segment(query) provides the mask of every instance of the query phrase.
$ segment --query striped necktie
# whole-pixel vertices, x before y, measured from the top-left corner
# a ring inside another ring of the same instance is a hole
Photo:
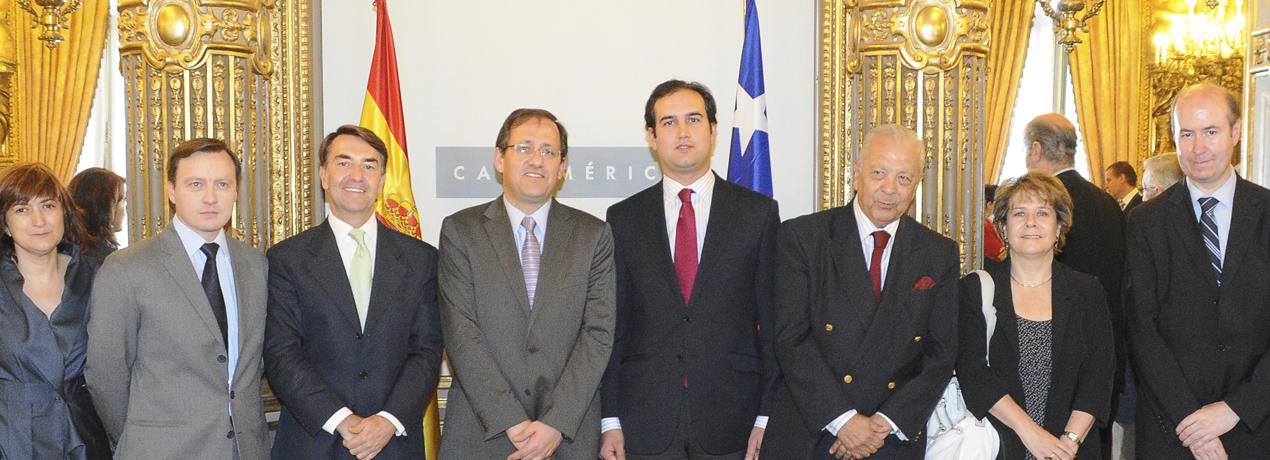
[[[541,260],[541,250],[540,243],[535,233],[536,224],[531,216],[527,216],[522,220],[521,225],[526,231],[525,241],[521,250],[521,257],[522,269],[530,307],[532,309],[533,307]]]
[[[1202,236],[1219,286],[1221,282],[1222,262],[1222,252],[1218,229],[1214,213],[1214,209],[1218,203],[1218,199],[1211,197],[1205,197],[1198,199],[1201,209]]]

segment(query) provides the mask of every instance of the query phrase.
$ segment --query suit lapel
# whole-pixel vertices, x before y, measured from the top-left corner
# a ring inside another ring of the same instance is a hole
[[[690,305],[699,304],[704,294],[719,283],[715,281],[719,271],[714,267],[725,262],[722,259],[727,253],[726,248],[729,241],[734,241],[738,226],[727,218],[736,207],[734,203],[736,199],[735,191],[731,189],[725,180],[716,175],[709,212],[711,217],[708,221],[696,278],[692,290],[693,294]]]
[[[185,253],[183,245],[175,229],[169,225],[159,237],[159,245],[166,254],[163,264],[173,279],[173,283],[186,297],[189,305],[202,320],[208,332],[219,340],[221,336],[220,329],[211,311],[211,307],[190,259],[189,255]]]
[[[370,332],[376,327],[387,311],[400,303],[396,301],[396,287],[404,285],[404,281],[411,271],[410,264],[403,259],[403,251],[399,244],[401,235],[395,230],[377,222],[378,230],[376,253],[374,263],[371,297],[369,303],[365,331]]]
[[[226,243],[230,252],[231,264],[235,287],[236,297],[238,337],[238,348],[240,356],[247,350],[246,345],[248,340],[259,335],[255,333],[256,328],[263,328],[263,324],[249,320],[251,317],[248,311],[251,305],[265,305],[263,301],[253,304],[257,300],[251,295],[254,291],[249,284],[249,274],[253,272],[253,268],[248,264],[249,250],[245,244],[230,238],[226,234]],[[250,360],[238,359],[238,368],[234,370],[235,381],[239,381],[240,374],[248,364]]]
[[[346,269],[338,248],[337,242],[328,221],[323,221],[313,234],[309,249],[315,263],[309,268],[328,298],[354,330],[362,330]]]
[[[545,235],[545,245],[542,252],[538,282],[538,286],[552,286],[563,287],[565,283],[564,274],[568,272],[569,262],[573,256],[573,251],[570,251],[573,238],[574,226],[571,222],[574,218],[572,210],[553,200],[551,207],[548,212],[547,225]],[[548,307],[554,303],[549,301],[539,302],[561,291],[557,289],[538,289],[535,294],[535,305],[539,307]],[[530,313],[530,322],[532,327],[533,319],[541,308],[533,308]]]
[[[1196,267],[1198,272],[1202,273],[1209,286],[1217,287],[1216,276],[1211,266],[1197,219],[1195,215],[1188,189],[1183,181],[1178,183],[1173,187],[1168,199],[1171,206],[1168,220],[1175,239],[1180,242],[1188,256],[1191,258],[1190,265]]]
[[[1063,351],[1068,350],[1066,342],[1066,334],[1069,327],[1075,303],[1073,296],[1073,290],[1070,285],[1066,270],[1056,262],[1052,266],[1051,303],[1052,316],[1051,323],[1051,352],[1052,368],[1056,371],[1051,373],[1051,387],[1056,376],[1054,374],[1068,368],[1064,361],[1068,358]],[[1056,392],[1051,392],[1049,397],[1053,398],[1058,396]],[[1055,405],[1057,401],[1050,400],[1054,402],[1048,407],[1062,407]]]
[[[673,295],[673,301],[666,304],[683,306],[683,296],[678,279],[670,249],[670,244],[667,228],[663,190],[661,181],[641,197],[639,207],[646,215],[638,219],[642,235],[651,235],[653,246],[646,254],[640,254],[641,257],[648,256],[656,272],[662,274],[662,278],[667,287],[667,291]]]
[[[854,334],[861,335],[866,334],[870,328],[871,317],[875,309],[871,282],[869,278],[852,201],[834,212],[830,235],[832,242],[830,246],[833,275],[823,281],[832,285],[825,291],[834,293],[834,298],[829,299],[828,305],[832,308],[848,309],[847,314]]]
[[[894,239],[883,285],[881,301],[877,303],[866,323],[868,327],[863,344],[872,344],[876,347],[890,347],[885,340],[877,340],[877,337],[893,334],[909,321],[910,315],[907,299],[911,292],[911,286],[906,286],[904,282],[913,278],[912,274],[907,273],[910,267],[921,267],[921,263],[914,263],[908,259],[921,256],[915,230],[910,226],[919,224],[907,217],[901,217]],[[867,348],[860,350],[870,354],[886,352],[881,348]],[[872,281],[866,279],[869,291],[865,294],[866,298],[872,299]],[[856,245],[863,259],[863,244],[857,241]]]
[[[527,291],[516,245],[503,199],[501,196],[490,203],[483,215],[484,219],[482,226],[504,273],[504,277],[510,281],[512,288],[516,293],[517,302],[523,314],[528,318],[530,311]],[[552,227],[549,220],[548,228]],[[542,272],[540,265],[540,277]]]
[[[1238,270],[1251,242],[1256,236],[1252,234],[1256,228],[1258,214],[1265,204],[1255,193],[1249,193],[1248,188],[1251,184],[1238,177],[1232,207],[1232,216],[1227,239],[1227,247],[1224,252],[1222,266],[1222,278],[1228,280],[1232,279]],[[1223,283],[1223,288],[1230,283]]]

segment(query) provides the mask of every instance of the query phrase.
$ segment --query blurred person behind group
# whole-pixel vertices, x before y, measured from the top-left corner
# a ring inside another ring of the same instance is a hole
[[[92,242],[86,245],[85,254],[102,259],[120,247],[114,233],[121,231],[126,209],[125,181],[121,176],[105,168],[94,167],[85,170],[76,175],[69,183],[68,188],[76,206],[81,210],[85,226]]]
[[[89,292],[100,261],[82,255],[80,245],[89,239],[70,195],[51,170],[40,164],[30,163],[14,166],[0,174],[0,229],[4,230],[0,238],[0,458],[109,459],[111,454],[107,438],[85,386],[83,371],[86,353]]]
[[[1142,187],[1143,198],[1145,202],[1158,195],[1182,179],[1184,175],[1178,161],[1177,153],[1165,153],[1148,158],[1143,164]]]

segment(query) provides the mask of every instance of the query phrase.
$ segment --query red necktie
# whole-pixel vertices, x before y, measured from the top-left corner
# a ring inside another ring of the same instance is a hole
[[[686,188],[680,191],[678,195],[682,203],[679,213],[676,226],[675,253],[674,263],[685,304],[689,303],[698,267],[697,236],[695,218],[695,213],[691,200],[693,190]]]
[[[883,254],[890,237],[889,233],[883,230],[879,230],[872,233],[874,240],[874,246],[870,262],[869,273],[876,301],[880,302],[882,289],[882,281],[881,270]]]

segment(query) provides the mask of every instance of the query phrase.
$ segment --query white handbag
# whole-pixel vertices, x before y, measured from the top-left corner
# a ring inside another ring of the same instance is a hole
[[[967,410],[957,377],[954,375],[945,389],[926,426],[927,440],[926,459],[971,460],[992,460],[997,457],[1000,447],[1000,437],[996,430],[987,419],[977,419]],[[975,270],[981,281],[982,308],[986,324],[986,339],[989,344],[995,328],[996,310],[992,303],[995,287],[993,280],[988,273],[982,270]]]

